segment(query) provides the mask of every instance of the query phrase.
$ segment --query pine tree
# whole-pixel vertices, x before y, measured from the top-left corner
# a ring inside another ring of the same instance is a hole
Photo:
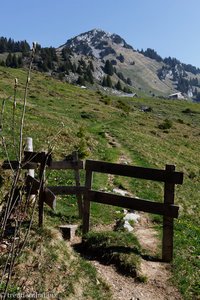
[[[112,63],[108,60],[106,60],[104,68],[104,72],[109,75],[112,76],[114,73],[114,71]]]
[[[127,80],[127,84],[131,86],[132,86],[132,82],[130,78],[128,76]]]
[[[115,86],[117,90],[122,90],[122,88],[120,80],[118,80],[117,84]]]

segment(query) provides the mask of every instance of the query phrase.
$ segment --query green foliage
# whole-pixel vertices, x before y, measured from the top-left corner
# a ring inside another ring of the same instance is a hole
[[[174,258],[173,264],[174,268],[174,282],[178,282],[181,292],[184,296],[184,299],[198,299],[200,290],[200,280],[199,282],[200,274],[200,262],[197,258],[200,252],[200,229],[193,224],[192,220],[186,219],[182,219],[177,222],[176,221],[175,242],[175,248],[176,254]],[[187,284],[190,282],[190,285]]]
[[[26,40],[24,41],[19,41],[15,42],[14,40],[10,38],[8,39],[4,37],[0,37],[0,53],[9,52],[19,52],[26,53],[30,51],[30,47]]]
[[[20,293],[20,288],[18,286],[14,285],[8,285],[7,294],[9,294],[9,297],[7,298],[11,298],[15,299],[17,297],[16,295]],[[3,283],[4,284],[0,284],[0,294],[2,297],[5,290],[5,284]]]
[[[9,53],[6,59],[5,64],[8,67],[15,68],[19,68],[23,66],[23,64],[22,57],[20,56],[16,56],[16,54],[13,54],[13,55],[10,53]]]
[[[150,57],[148,58],[154,59],[159,62],[163,61],[162,60],[162,57],[159,55],[157,53],[154,49],[148,48],[144,51],[143,52],[143,48],[140,52],[141,53],[145,56]]]
[[[112,101],[111,102],[111,98],[107,95],[102,95],[101,99],[99,100],[102,102],[107,105],[110,105]]]
[[[159,129],[166,130],[172,128],[173,124],[171,120],[167,119],[166,119],[162,122],[164,123],[159,124],[158,127]]]
[[[79,139],[78,144],[76,146],[76,150],[78,151],[78,155],[80,159],[83,159],[87,157],[88,155],[89,157],[89,150],[88,146],[87,142],[88,144],[88,139],[87,135],[86,130],[82,125],[79,129],[78,133],[77,131],[77,136]]]
[[[130,111],[130,106],[128,105],[129,104],[121,100],[118,100],[116,106],[118,108],[122,110],[126,113],[128,114]]]

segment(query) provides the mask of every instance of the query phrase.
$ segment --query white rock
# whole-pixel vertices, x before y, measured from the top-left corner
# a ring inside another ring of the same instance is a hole
[[[123,219],[126,221],[133,221],[137,223],[138,223],[139,218],[140,220],[140,215],[136,213],[127,213],[124,217]]]
[[[129,232],[133,231],[133,227],[130,225],[128,221],[125,221],[123,227],[129,231]]]
[[[118,189],[120,188],[115,188],[114,187],[113,192],[121,195],[124,196],[128,195],[128,192],[126,190]]]

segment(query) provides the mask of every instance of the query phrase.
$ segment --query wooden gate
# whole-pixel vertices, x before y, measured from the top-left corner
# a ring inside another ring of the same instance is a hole
[[[173,257],[173,228],[174,218],[178,218],[178,211],[179,207],[174,205],[175,184],[183,184],[183,173],[179,172],[175,172],[175,165],[166,165],[165,170],[132,166],[91,160],[86,160],[85,167],[86,172],[85,189],[83,200],[83,234],[85,234],[89,231],[90,211],[90,202],[94,202],[128,208],[149,213],[163,215],[163,228],[162,251],[162,259],[167,262],[171,261]],[[160,203],[153,201],[123,196],[92,190],[92,176],[94,172],[111,174],[155,181],[164,182],[164,202]]]

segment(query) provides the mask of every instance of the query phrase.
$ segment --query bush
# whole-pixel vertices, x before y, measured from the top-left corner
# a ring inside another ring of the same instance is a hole
[[[173,124],[171,120],[167,119],[165,119],[163,123],[159,124],[158,127],[159,129],[166,130],[171,128]]]

